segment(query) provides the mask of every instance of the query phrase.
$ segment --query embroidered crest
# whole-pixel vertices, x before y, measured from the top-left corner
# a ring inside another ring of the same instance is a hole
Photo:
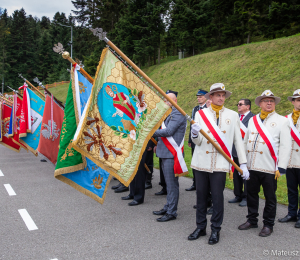
[[[50,139],[51,120],[48,120],[48,124],[45,124],[44,122],[43,127],[45,127],[41,130],[42,136],[46,139]],[[51,136],[53,136],[52,141],[53,141],[57,138],[58,138],[60,130],[60,129],[57,128],[57,124],[53,121],[53,127],[52,131],[53,135]]]
[[[100,173],[98,177],[98,179],[96,176],[94,180],[93,178],[93,183],[90,185],[95,185],[93,186],[97,189],[101,189],[103,187],[101,185],[103,181],[103,177],[101,177]]]
[[[271,122],[270,125],[273,129],[274,128],[278,125],[274,122]]]
[[[230,119],[226,119],[225,122],[227,125],[230,125],[231,121]]]
[[[225,86],[222,86],[221,89],[225,90]]]

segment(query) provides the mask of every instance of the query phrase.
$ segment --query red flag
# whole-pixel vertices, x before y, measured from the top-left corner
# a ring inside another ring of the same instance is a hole
[[[18,152],[20,151],[20,145],[16,144],[12,139],[8,137],[9,125],[12,108],[9,106],[5,104],[4,104],[2,108],[2,135],[3,133],[1,144],[9,148],[10,149],[15,151]]]
[[[18,89],[23,89],[24,91],[23,95],[23,99],[21,111],[20,127],[19,134],[20,137],[25,137],[27,136],[27,132],[30,133],[31,133],[31,124],[30,105],[30,100],[29,95],[27,91],[27,85],[25,82],[24,85]]]
[[[37,149],[39,153],[40,153],[46,157],[54,164],[56,164],[59,149],[60,135],[62,125],[64,116],[64,111],[53,99],[53,94],[51,97],[47,94],[45,105],[41,128],[39,145]]]
[[[22,104],[22,99],[19,97],[17,97],[16,100],[16,106],[15,103],[13,105],[15,113],[13,113],[13,115],[15,118],[13,120],[14,127],[13,128],[12,141],[16,143],[16,144],[21,146],[21,148],[23,148],[28,151],[27,147],[19,141],[20,123],[21,116]],[[16,125],[15,123],[16,121]]]

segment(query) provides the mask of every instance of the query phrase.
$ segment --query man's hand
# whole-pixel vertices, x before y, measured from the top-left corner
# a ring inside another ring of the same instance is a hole
[[[212,101],[209,99],[206,101],[206,106],[209,107],[210,106]]]
[[[191,143],[188,143],[188,146],[191,147]]]
[[[192,123],[191,129],[191,133],[193,138],[196,138],[198,135],[201,129],[201,127],[198,123],[194,123],[193,125]]]
[[[156,146],[153,148],[153,152],[156,153],[156,150],[157,146]]]
[[[146,150],[149,151],[153,150],[152,149],[152,147],[150,147]]]
[[[250,176],[250,174],[247,168],[247,165],[245,164],[241,164],[240,167],[243,172],[242,178],[245,180],[248,180]]]

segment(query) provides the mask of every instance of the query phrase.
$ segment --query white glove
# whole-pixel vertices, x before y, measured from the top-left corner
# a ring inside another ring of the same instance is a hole
[[[245,164],[241,164],[240,167],[243,172],[242,178],[245,180],[248,180],[250,176],[250,174],[247,168],[247,165]]]
[[[192,123],[191,129],[191,133],[193,138],[196,138],[198,135],[201,129],[201,127],[198,123],[194,123],[193,125]]]

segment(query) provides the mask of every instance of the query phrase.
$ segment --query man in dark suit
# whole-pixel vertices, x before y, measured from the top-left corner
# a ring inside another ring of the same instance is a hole
[[[137,172],[134,178],[130,184],[130,192],[128,196],[122,197],[122,200],[133,200],[127,205],[131,206],[135,206],[143,203],[144,202],[145,192],[145,184],[147,172],[147,168],[146,170],[145,165],[147,155],[149,148],[153,149],[154,145],[154,143],[150,140],[144,152]]]
[[[153,215],[162,215],[162,217],[158,218],[157,221],[164,222],[176,219],[177,215],[177,210],[179,195],[179,186],[178,177],[175,177],[174,168],[174,157],[172,153],[166,145],[165,142],[168,138],[175,142],[172,145],[180,146],[181,142],[183,141],[186,130],[186,124],[187,126],[186,118],[174,107],[172,107],[172,111],[170,115],[165,119],[162,129],[158,129],[153,136],[155,137],[159,137],[157,145],[155,149],[158,157],[162,159],[162,163],[163,173],[165,178],[167,190],[167,202],[161,210],[157,211],[153,211]],[[167,92],[169,97],[175,102],[177,102],[176,94]],[[178,152],[182,150],[177,149]]]
[[[246,188],[247,181],[242,178],[239,174],[237,170],[235,169],[233,173],[234,191],[235,198],[232,199],[227,202],[232,203],[239,203],[239,207],[240,206],[244,207],[247,206],[247,186]],[[238,102],[237,107],[238,105],[238,111],[241,123],[241,129],[242,137],[247,133],[243,133],[248,126],[249,119],[256,115],[250,111],[251,109],[251,101],[248,99],[242,99]],[[233,144],[232,154],[234,162],[239,165],[239,162],[236,150],[234,145]],[[243,189],[244,186],[244,191]]]

